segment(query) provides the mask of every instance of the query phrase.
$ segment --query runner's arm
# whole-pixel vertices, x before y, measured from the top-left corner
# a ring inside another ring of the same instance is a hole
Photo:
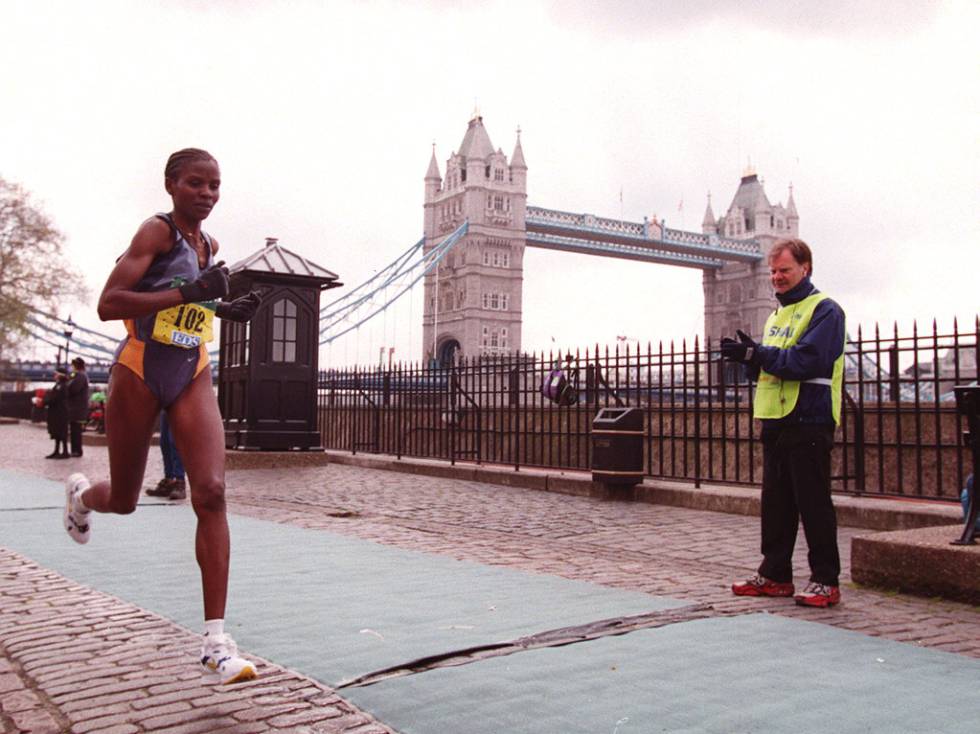
[[[157,255],[167,252],[172,246],[171,228],[163,221],[155,217],[144,222],[134,237],[129,247],[118,261],[110,274],[99,299],[98,314],[103,321],[141,317],[183,303],[184,299],[177,288],[153,292],[139,292],[133,289],[146,272]]]

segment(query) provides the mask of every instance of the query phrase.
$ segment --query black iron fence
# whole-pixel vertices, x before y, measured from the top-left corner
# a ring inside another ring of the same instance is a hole
[[[403,364],[387,367],[322,371],[319,387],[319,426],[325,448],[511,466],[590,470],[592,421],[599,408],[613,406],[640,407],[645,417],[644,465],[647,476],[695,483],[759,484],[762,458],[757,423],[750,418],[754,387],[744,380],[741,367],[720,361],[716,345],[695,341],[641,348],[630,344],[565,353],[486,356],[444,367]],[[961,437],[965,424],[956,412],[952,386],[975,383],[980,375],[980,318],[968,331],[954,323],[952,331],[940,333],[935,323],[926,332],[913,325],[911,334],[900,335],[897,326],[885,334],[876,326],[870,336],[860,330],[847,344],[843,417],[832,461],[835,492],[954,500],[972,467]]]

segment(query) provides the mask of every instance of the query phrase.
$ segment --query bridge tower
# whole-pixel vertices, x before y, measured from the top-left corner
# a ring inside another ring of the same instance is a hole
[[[424,280],[423,356],[426,361],[434,359],[445,365],[460,356],[472,357],[519,351],[521,346],[522,277],[525,234],[527,171],[518,130],[515,148],[509,161],[501,149],[494,149],[480,115],[475,111],[458,150],[447,159],[445,177],[441,177],[434,146],[425,179],[424,226],[424,250],[428,252],[465,221],[469,221],[468,233]]]
[[[729,263],[720,268],[704,268],[703,273],[705,336],[708,344],[716,345],[721,337],[733,335],[738,328],[760,340],[765,322],[775,303],[770,282],[767,258],[772,245],[779,239],[799,236],[799,221],[791,184],[786,205],[770,203],[756,171],[749,166],[743,174],[740,184],[726,213],[716,219],[711,206],[710,193],[701,229],[705,235],[758,241],[764,259],[751,263]]]

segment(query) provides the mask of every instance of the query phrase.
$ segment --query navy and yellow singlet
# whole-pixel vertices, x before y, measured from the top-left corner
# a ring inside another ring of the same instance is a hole
[[[212,339],[213,303],[202,304],[190,303],[176,306],[145,317],[124,320],[128,336],[119,344],[114,362],[123,365],[142,379],[164,408],[169,407],[191,381],[203,370],[211,365],[205,344]],[[153,292],[170,289],[197,280],[203,271],[213,265],[213,253],[210,237],[202,232],[208,251],[206,268],[200,268],[197,252],[186,240],[168,214],[156,214],[172,229],[174,242],[170,251],[157,256],[133,290],[140,292]]]

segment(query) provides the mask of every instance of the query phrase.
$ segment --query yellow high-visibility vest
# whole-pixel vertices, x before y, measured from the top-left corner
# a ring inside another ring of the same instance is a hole
[[[787,349],[796,344],[809,325],[817,305],[826,298],[827,294],[815,293],[797,303],[777,309],[766,320],[762,345]],[[801,382],[797,380],[785,380],[761,370],[754,398],[753,414],[756,419],[778,419],[789,415],[797,404]],[[825,384],[830,386],[832,402],[832,412],[835,423],[840,424],[844,362],[844,349],[834,363],[831,378],[815,378],[804,381],[813,384]]]

